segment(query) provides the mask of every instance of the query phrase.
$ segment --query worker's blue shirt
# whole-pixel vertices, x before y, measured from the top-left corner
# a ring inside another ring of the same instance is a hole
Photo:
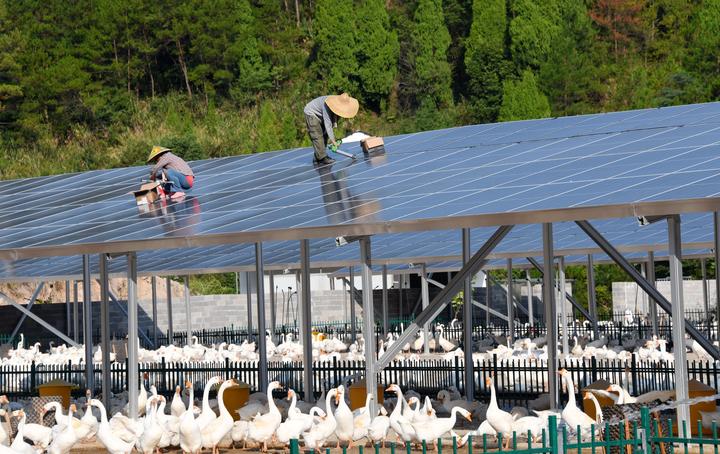
[[[335,142],[333,127],[336,127],[337,117],[329,108],[325,102],[328,96],[320,96],[307,103],[303,110],[306,116],[313,117],[321,121],[330,141]]]

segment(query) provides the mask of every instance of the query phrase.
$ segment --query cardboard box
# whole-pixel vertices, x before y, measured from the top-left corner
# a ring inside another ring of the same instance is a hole
[[[133,194],[136,200],[137,205],[145,205],[150,204],[159,199],[159,195],[157,189],[160,186],[160,182],[150,182],[142,184],[138,191],[134,191]]]
[[[369,137],[361,141],[361,146],[364,153],[369,154],[376,154],[385,152],[384,145],[384,141],[382,137]]]

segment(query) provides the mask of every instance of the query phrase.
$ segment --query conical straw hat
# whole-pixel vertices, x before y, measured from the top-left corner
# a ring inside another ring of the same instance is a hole
[[[345,118],[353,118],[357,113],[359,109],[359,101],[346,93],[339,95],[331,95],[327,97],[326,102],[327,105],[331,111],[340,117]]]
[[[150,153],[147,159],[147,162],[149,162],[161,154],[171,150],[171,149],[156,145],[152,148]]]

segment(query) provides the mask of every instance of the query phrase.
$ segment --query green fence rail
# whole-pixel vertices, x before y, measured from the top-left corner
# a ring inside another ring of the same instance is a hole
[[[424,454],[431,449],[439,454],[452,453],[482,454],[499,452],[510,454],[668,454],[680,453],[719,454],[720,444],[716,423],[713,422],[709,435],[704,435],[702,426],[699,420],[694,435],[689,435],[686,426],[682,426],[682,434],[677,434],[673,419],[665,415],[652,418],[650,409],[642,407],[638,418],[630,417],[619,422],[599,424],[584,428],[571,428],[564,424],[558,425],[557,416],[549,416],[547,427],[536,433],[513,433],[510,437],[484,435],[477,437],[470,435],[461,438],[453,437],[446,446],[447,438],[430,441],[424,440],[420,443],[400,445],[393,443],[372,445],[372,449],[375,454],[379,454],[381,450],[393,454],[405,452],[409,454],[414,451],[420,451]],[[320,453],[364,454],[365,446],[358,446],[357,448],[323,449]],[[298,440],[290,440],[290,454],[301,454],[301,445]]]

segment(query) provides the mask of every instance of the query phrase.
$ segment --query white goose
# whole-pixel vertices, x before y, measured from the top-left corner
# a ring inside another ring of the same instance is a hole
[[[395,432],[401,441],[402,440],[407,446],[407,443],[411,442],[414,435],[414,430],[407,420],[403,418],[402,411],[403,404],[406,405],[401,389],[397,384],[392,384],[385,390],[388,392],[394,392],[397,396],[397,402],[392,412],[389,417],[389,422],[390,426]]]
[[[232,416],[225,406],[223,398],[225,390],[229,387],[236,385],[235,380],[231,379],[223,382],[219,389],[217,399],[219,406],[220,416],[215,419],[212,423],[201,430],[202,442],[203,448],[212,448],[213,454],[219,453],[218,445],[228,433],[232,430],[234,421]]]
[[[95,436],[99,425],[98,421],[92,412],[92,408],[89,403],[92,398],[91,391],[86,389],[86,412],[80,420],[81,426],[75,429],[79,439],[89,439]]]
[[[514,420],[513,416],[509,413],[500,409],[497,403],[496,391],[494,385],[494,381],[492,377],[486,377],[486,387],[489,387],[491,391],[491,400],[486,413],[486,419],[492,428],[498,433],[500,433],[506,436],[503,445],[506,450],[509,446]]]
[[[562,369],[557,373],[564,379],[568,394],[568,401],[561,414],[564,421],[574,432],[579,426],[584,436],[587,434],[591,426],[595,424],[595,420],[579,409],[576,405],[574,384],[569,372],[565,369]]]
[[[18,410],[15,414],[18,419],[20,420],[17,427],[17,432],[16,436],[14,440],[10,446],[10,450],[11,449],[17,453],[26,454],[38,454],[35,448],[24,441],[25,435],[26,416],[23,410]]]
[[[197,417],[196,422],[201,431],[217,419],[217,416],[210,406],[209,401],[209,395],[211,388],[222,381],[221,376],[214,376],[209,379],[206,384],[203,392],[202,409],[201,414]],[[218,403],[220,398],[218,396]]]
[[[186,381],[186,388],[189,388],[189,403],[187,408],[180,418],[179,430],[180,436],[180,447],[185,453],[195,454],[200,452],[202,445],[201,431],[196,422],[193,411],[194,393],[194,388],[191,382]]]
[[[365,406],[353,412],[353,428],[352,441],[357,441],[368,436],[368,430],[371,420],[369,409],[370,409],[370,401],[374,399],[373,394],[367,394]]]
[[[285,421],[281,423],[276,432],[276,437],[279,442],[286,444],[292,439],[299,439],[302,433],[310,430],[314,421],[314,417],[317,415],[324,418],[326,415],[324,411],[318,407],[312,407],[309,414],[305,414],[296,408],[297,396],[293,389],[288,390],[288,399],[291,399],[291,404],[288,410],[288,417]]]
[[[421,422],[416,422],[412,424],[415,431],[420,437],[426,441],[432,440],[433,445],[437,452],[437,440],[452,430],[456,422],[458,412],[469,421],[473,421],[470,412],[460,407],[454,407],[451,412],[450,417],[446,418],[438,418]]]
[[[317,449],[322,447],[330,436],[332,436],[335,431],[337,424],[331,408],[331,399],[336,395],[336,389],[332,388],[327,394],[325,398],[326,417],[313,426],[308,432],[303,433],[303,438],[305,442],[305,447],[309,449]]]
[[[157,416],[158,421],[164,430],[157,448],[163,449],[171,446],[179,446],[180,442],[179,425],[179,419],[172,415],[165,415],[166,399],[162,396],[158,396],[160,403],[157,412]]]
[[[336,390],[335,401],[337,407],[334,414],[337,424],[335,431],[338,441],[337,447],[339,448],[341,443],[348,443],[348,447],[352,447],[352,443],[354,430],[353,419],[353,413],[347,405],[344,398],[345,396],[345,388],[343,385],[339,385]]]
[[[102,445],[107,449],[110,454],[129,454],[133,448],[133,444],[126,442],[114,434],[109,424],[105,407],[100,401],[96,399],[90,400],[90,405],[100,409],[101,419],[98,428],[97,437]]]
[[[262,443],[263,452],[267,452],[267,443],[273,436],[282,421],[282,416],[276,405],[272,395],[272,391],[281,387],[280,382],[274,381],[268,385],[267,393],[269,412],[255,417],[248,426],[248,439],[253,442]]]
[[[48,449],[48,454],[67,454],[78,440],[73,425],[73,419],[72,415],[76,410],[75,404],[71,404],[68,413],[64,428],[56,433]]]
[[[171,415],[180,418],[185,411],[186,411],[186,407],[182,400],[181,393],[181,387],[176,385],[175,393],[172,400],[170,405]]]
[[[387,416],[387,412],[384,407],[380,407],[380,414],[373,419],[368,428],[368,437],[374,445],[380,443],[381,443],[384,448],[386,439],[390,426],[389,417]]]
[[[145,418],[143,422],[143,431],[135,445],[136,449],[144,454],[152,454],[158,446],[162,438],[164,429],[157,420],[157,403],[159,399],[157,397],[153,396],[146,401]]]
[[[25,423],[24,426],[23,436],[28,439],[29,439],[36,445],[40,447],[44,450],[49,446],[52,440],[52,428],[33,423]]]

